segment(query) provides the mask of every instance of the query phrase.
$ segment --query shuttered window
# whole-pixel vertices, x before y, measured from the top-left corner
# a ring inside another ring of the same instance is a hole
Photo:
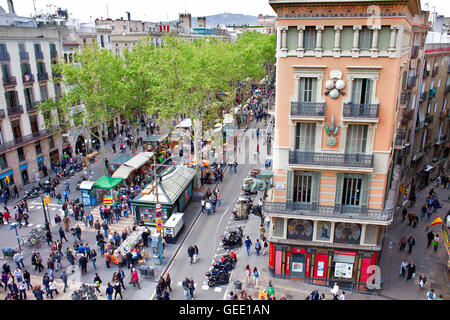
[[[296,128],[296,144],[295,146],[297,151],[314,151],[315,139],[315,123],[297,123]]]
[[[315,102],[316,100],[316,85],[317,79],[315,78],[302,78],[300,79],[300,83],[299,90],[300,88],[299,97],[299,101],[302,102]]]
[[[368,205],[369,191],[369,175],[350,174],[346,173],[344,174],[338,174],[337,181],[337,188],[336,195],[335,204],[340,207],[361,207],[361,210],[366,210]]]
[[[366,27],[362,27],[362,28],[359,33],[359,49],[362,50],[368,50],[371,48],[372,42],[372,37],[373,31],[369,29]]]
[[[309,50],[315,49],[316,43],[316,32],[315,27],[306,27],[304,33],[304,49]]]
[[[368,130],[368,125],[349,125],[347,131],[346,149],[346,153],[351,154],[362,153],[363,155],[366,151],[367,140]]]
[[[352,90],[352,103],[355,104],[370,104],[371,102],[371,98],[372,80],[364,78],[359,78],[361,79],[356,79],[353,81]]]
[[[293,178],[293,185],[292,189],[293,195],[293,202],[305,203],[318,204],[318,199],[320,179],[320,172],[313,172],[295,171]]]

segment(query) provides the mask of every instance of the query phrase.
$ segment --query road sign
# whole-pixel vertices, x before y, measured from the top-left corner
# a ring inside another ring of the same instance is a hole
[[[7,184],[11,183],[10,182],[9,176],[6,176],[5,179],[5,183]]]
[[[161,203],[156,203],[155,205],[155,209],[160,210],[162,207]]]
[[[155,221],[156,227],[158,231],[163,229],[163,221],[161,220],[157,220]]]
[[[157,211],[156,210],[155,215],[157,218],[161,218],[162,216],[162,211]]]
[[[267,292],[261,291],[262,290],[258,291],[258,294],[259,300],[267,300],[268,296]]]

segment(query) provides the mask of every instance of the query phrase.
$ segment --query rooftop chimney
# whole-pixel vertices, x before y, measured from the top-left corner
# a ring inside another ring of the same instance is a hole
[[[15,13],[13,4],[12,0],[8,0],[7,3],[8,3],[8,7],[9,13],[15,14],[13,13]]]
[[[131,17],[130,12],[126,12],[127,14],[128,21],[132,20],[131,19]]]

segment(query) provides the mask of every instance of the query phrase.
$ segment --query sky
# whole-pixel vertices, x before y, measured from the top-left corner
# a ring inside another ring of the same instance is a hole
[[[55,8],[60,7],[68,10],[71,18],[80,19],[84,22],[93,21],[97,18],[103,17],[104,18],[108,17],[114,19],[122,17],[126,19],[127,15],[126,12],[129,11],[133,20],[139,20],[155,22],[173,20],[177,20],[179,13],[190,13],[193,17],[210,15],[224,13],[238,13],[256,16],[260,13],[266,15],[276,15],[266,0],[167,0],[163,1],[153,0],[55,0],[13,0],[15,11],[18,15],[28,17],[34,13],[34,5],[35,3],[37,13],[53,12]],[[422,0],[421,3],[423,9],[433,12],[434,10],[441,14],[448,16],[450,9],[450,1],[446,0]],[[0,5],[7,11],[7,0],[0,0]],[[424,5],[428,3],[428,8]]]

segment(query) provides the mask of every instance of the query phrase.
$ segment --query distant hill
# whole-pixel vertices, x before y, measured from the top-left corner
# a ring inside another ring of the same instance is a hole
[[[206,22],[207,26],[212,27],[219,25],[234,25],[238,26],[245,25],[249,25],[253,26],[257,24],[257,16],[246,15],[242,14],[225,13],[221,14],[206,16]],[[198,27],[197,21],[197,17],[192,17],[192,27]]]

